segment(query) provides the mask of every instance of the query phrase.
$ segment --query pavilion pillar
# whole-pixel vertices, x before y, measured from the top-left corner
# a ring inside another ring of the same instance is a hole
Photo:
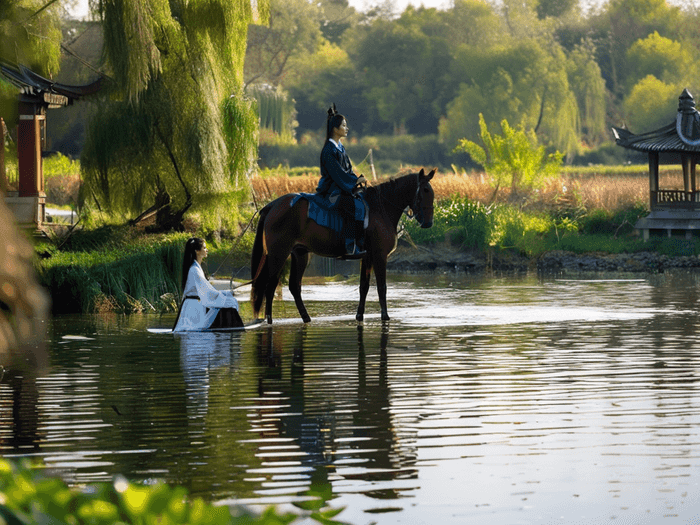
[[[688,194],[691,190],[691,178],[692,164],[692,160],[690,156],[686,154],[682,154],[682,160],[681,158],[683,174],[684,190]]]
[[[6,197],[6,203],[12,208],[18,223],[25,226],[32,226],[39,229],[46,219],[45,211],[46,197],[44,190],[42,151],[42,127],[45,122],[45,114],[46,108],[42,104],[20,101],[19,108],[19,121],[17,131],[18,165],[19,176],[17,197]]]
[[[659,154],[655,152],[649,152],[649,178],[650,200],[650,210],[654,210],[656,207],[657,197],[657,193],[659,186]]]
[[[21,103],[18,128],[18,147],[19,197],[26,197],[40,196],[44,192],[41,135],[41,125],[45,118],[45,110],[42,105]]]

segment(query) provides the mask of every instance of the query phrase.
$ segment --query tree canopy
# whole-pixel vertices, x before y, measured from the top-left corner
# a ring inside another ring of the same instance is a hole
[[[62,37],[60,28],[59,5],[47,4],[41,0],[0,0],[0,62],[12,64],[21,64],[48,78],[57,73],[60,66],[60,45]],[[16,89],[9,84],[0,81],[0,115],[8,122],[13,122],[17,116]]]
[[[98,0],[95,7],[104,27],[104,54],[107,67],[114,79],[109,101],[105,101],[91,123],[82,159],[87,189],[100,205],[132,217],[155,201],[163,213],[162,227],[177,227],[186,211],[194,205],[208,208],[206,220],[215,222],[236,217],[230,201],[243,186],[242,178],[254,163],[254,151],[245,145],[256,143],[254,105],[243,94],[243,69],[248,23],[268,20],[267,3],[261,0],[254,4],[248,0],[215,0],[207,2],[175,2],[164,0]],[[219,213],[211,212],[214,201],[220,203]]]
[[[700,58],[700,10],[672,5],[666,0],[612,0],[588,11],[577,1],[456,0],[446,9],[408,7],[398,15],[387,9],[357,14],[343,1],[322,0],[316,13],[321,34],[315,36],[315,48],[293,54],[287,74],[275,80],[295,99],[300,133],[312,133],[321,128],[326,107],[335,101],[364,134],[437,134],[448,150],[462,138],[477,140],[479,133],[478,116],[480,112],[491,126],[503,120],[534,130],[544,146],[564,152],[569,159],[584,150],[611,140],[610,127],[631,119],[650,120],[650,105],[633,108],[628,102],[638,84],[651,74],[663,83],[697,89]],[[341,26],[330,20],[328,4],[347,14]],[[270,0],[295,13],[296,3],[307,4],[306,0]],[[677,99],[670,90],[661,90],[657,95]],[[256,28],[261,34],[272,29]]]

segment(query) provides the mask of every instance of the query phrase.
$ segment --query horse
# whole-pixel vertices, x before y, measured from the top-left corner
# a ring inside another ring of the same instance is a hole
[[[345,247],[343,236],[330,229],[320,226],[308,218],[308,201],[301,197],[293,206],[289,205],[297,194],[287,194],[273,201],[260,210],[251,260],[252,285],[251,290],[251,301],[254,319],[258,320],[262,304],[265,299],[265,318],[268,324],[272,324],[272,301],[284,265],[291,253],[291,266],[289,280],[289,288],[302,320],[306,323],[311,321],[301,297],[301,281],[311,253],[326,257],[343,258]],[[386,182],[365,188],[363,195],[369,210],[369,219],[365,234],[365,253],[361,259],[360,298],[356,318],[359,323],[363,320],[372,269],[375,274],[382,321],[389,321],[386,299],[386,270],[388,257],[396,248],[398,222],[408,207],[422,228],[432,227],[434,194],[430,181],[434,176],[436,168],[426,174],[422,168],[419,173],[413,173],[393,178]]]

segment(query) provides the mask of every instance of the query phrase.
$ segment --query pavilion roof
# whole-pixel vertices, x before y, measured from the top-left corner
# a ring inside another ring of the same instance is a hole
[[[639,151],[652,152],[695,152],[700,153],[700,114],[695,108],[695,101],[686,88],[679,98],[679,106],[675,121],[656,130],[640,134],[635,134],[626,129],[617,127],[612,128],[617,144],[623,147]]]
[[[75,100],[98,92],[102,85],[102,77],[89,84],[77,86],[63,84],[44,78],[22,65],[16,67],[6,64],[0,64],[0,72],[4,78],[19,89],[21,94],[29,97],[38,99],[47,104],[49,108],[59,107],[71,104]]]

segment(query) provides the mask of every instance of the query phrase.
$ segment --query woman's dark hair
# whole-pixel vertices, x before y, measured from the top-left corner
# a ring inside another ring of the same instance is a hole
[[[327,124],[326,137],[327,142],[332,136],[333,129],[340,127],[340,126],[345,118],[342,114],[338,113],[336,109],[335,104],[328,110]]]
[[[195,237],[188,239],[185,245],[184,257],[182,267],[181,287],[183,294],[185,288],[190,267],[196,259],[196,252],[202,249],[205,241],[201,238]]]

